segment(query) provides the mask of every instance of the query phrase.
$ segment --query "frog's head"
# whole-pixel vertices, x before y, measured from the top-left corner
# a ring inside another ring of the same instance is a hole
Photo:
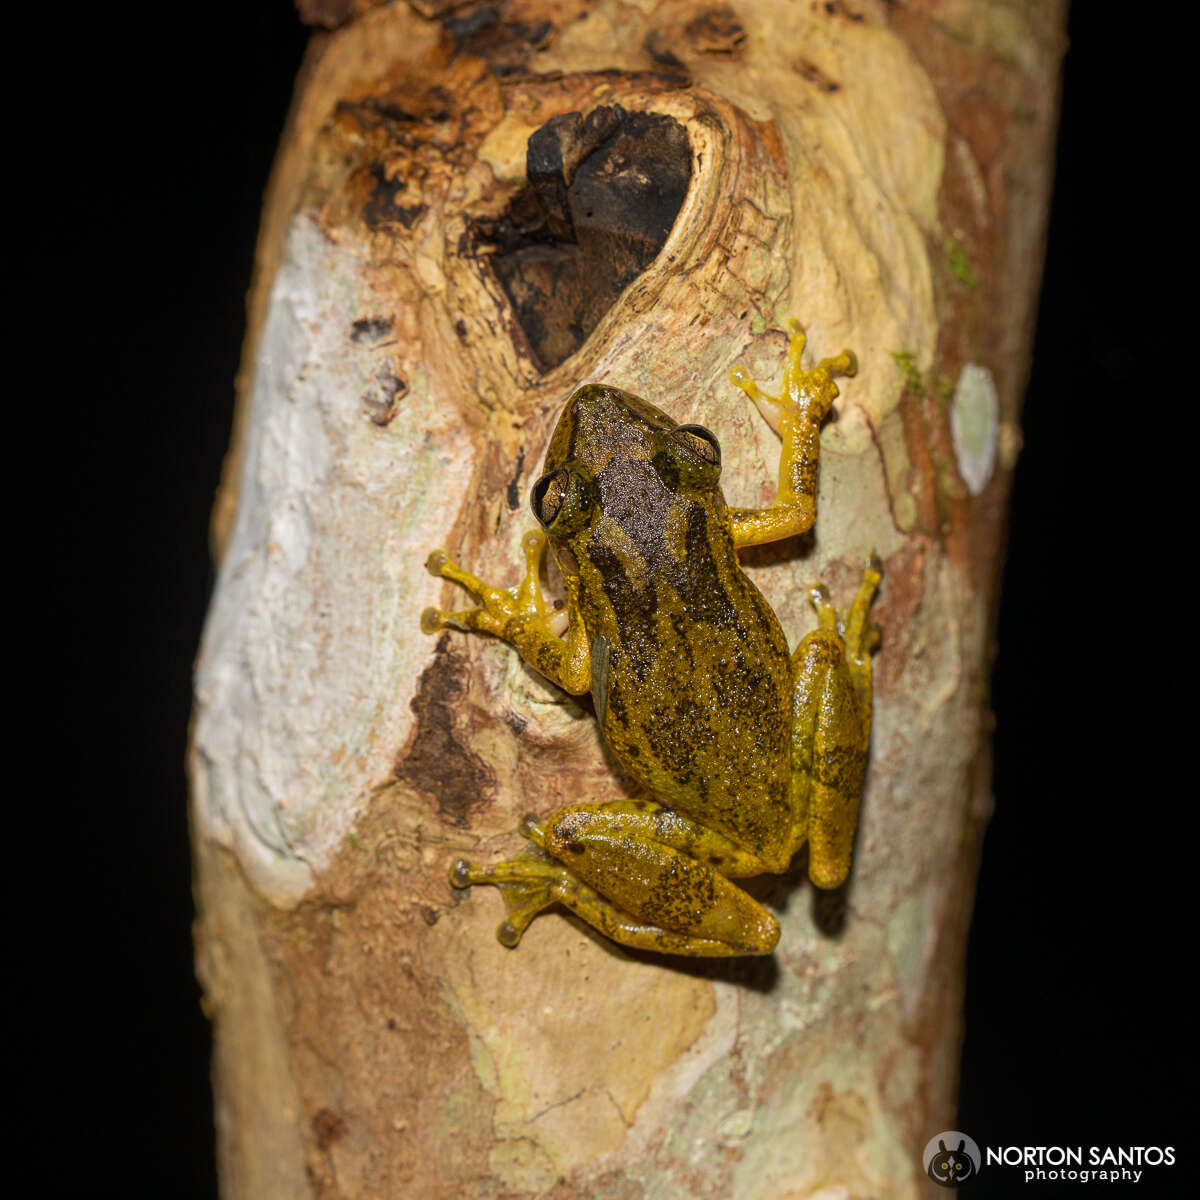
[[[566,403],[550,442],[543,472],[530,493],[533,514],[554,542],[562,544],[605,517],[636,541],[655,536],[667,513],[683,503],[722,504],[718,484],[721,466],[720,446],[712,433],[700,426],[680,425],[656,407],[635,396],[614,387],[592,384],[579,388]]]

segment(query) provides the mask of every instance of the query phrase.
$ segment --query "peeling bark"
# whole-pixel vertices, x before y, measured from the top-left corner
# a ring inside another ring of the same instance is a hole
[[[214,1023],[220,1166],[226,1196],[785,1197],[922,1195],[920,1148],[953,1122],[964,949],[979,841],[990,804],[987,689],[1001,541],[1039,273],[1065,4],[955,1],[722,4],[519,1],[485,6],[306,4],[312,20],[343,27],[313,39],[264,211],[235,434],[213,520],[221,571],[198,667],[192,769],[199,969]],[[816,535],[743,556],[794,646],[813,623],[805,588],[816,577],[848,597],[868,548],[884,557],[874,735],[853,874],[839,893],[814,893],[798,871],[749,884],[784,927],[778,952],[767,960],[692,962],[622,951],[560,913],[539,916],[515,952],[494,939],[503,906],[492,890],[452,893],[446,871],[459,854],[486,859],[516,848],[520,813],[629,794],[587,711],[523,667],[512,650],[481,638],[421,635],[418,614],[451,595],[422,565],[438,544],[489,580],[516,582],[526,494],[563,398],[582,381],[609,381],[719,434],[731,504],[769,503],[779,444],[727,380],[739,360],[767,385],[779,377],[788,316],[802,319],[817,357],[852,346],[861,365],[824,434]]]

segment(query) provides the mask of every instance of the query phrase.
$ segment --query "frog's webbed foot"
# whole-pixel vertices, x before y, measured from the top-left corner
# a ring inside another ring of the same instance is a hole
[[[522,580],[516,587],[503,589],[493,587],[454,563],[443,550],[436,550],[427,558],[426,569],[434,575],[461,585],[477,603],[477,608],[465,611],[440,610],[432,607],[425,609],[420,619],[423,632],[434,633],[444,627],[492,634],[512,642],[518,626],[524,628],[532,624],[548,626],[555,611],[545,603],[540,584],[540,572],[546,546],[546,535],[540,530],[531,530],[522,537],[522,548],[526,565]]]
[[[735,546],[756,545],[807,531],[815,520],[820,426],[839,393],[834,376],[853,376],[858,369],[854,353],[847,349],[807,370],[801,363],[807,336],[795,319],[789,321],[790,342],[781,395],[767,395],[740,365],[729,374],[732,383],[744,391],[782,441],[776,501],[767,509],[731,509],[730,514]]]
[[[805,369],[801,363],[807,335],[799,322],[792,318],[789,322],[789,348],[781,396],[772,396],[763,392],[743,366],[734,367],[730,375],[731,382],[745,392],[774,431],[782,437],[787,424],[798,422],[820,425],[839,393],[833,376],[851,377],[857,373],[857,360],[852,350],[844,349],[839,355],[821,360],[815,367]]]
[[[497,928],[497,938],[507,948],[516,948],[526,928],[540,911],[559,901],[561,888],[567,881],[565,868],[552,862],[540,850],[527,846],[515,859],[489,867],[478,866],[465,859],[458,859],[450,869],[450,882],[455,888],[464,889],[476,884],[493,884],[500,891],[509,916]]]
[[[430,573],[461,585],[479,605],[471,610],[452,611],[429,607],[421,615],[421,630],[430,634],[447,627],[497,636],[512,645],[535,669],[568,692],[578,695],[589,690],[591,683],[590,655],[583,623],[578,614],[578,577],[565,577],[568,599],[566,616],[547,603],[541,590],[540,573],[546,547],[546,535],[540,530],[531,530],[522,537],[522,549],[526,562],[524,576],[515,588],[497,589],[455,564],[442,549],[432,553],[425,564]],[[565,624],[566,640],[561,635]]]

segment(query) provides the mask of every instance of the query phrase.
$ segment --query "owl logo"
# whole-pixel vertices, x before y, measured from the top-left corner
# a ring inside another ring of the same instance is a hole
[[[932,1181],[942,1187],[955,1188],[978,1175],[981,1157],[978,1146],[970,1137],[957,1131],[947,1131],[937,1135],[927,1144],[923,1158],[926,1173]]]

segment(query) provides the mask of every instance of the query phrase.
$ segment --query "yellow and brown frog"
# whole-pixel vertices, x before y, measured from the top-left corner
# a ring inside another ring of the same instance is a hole
[[[557,424],[530,502],[540,526],[524,536],[525,576],[515,588],[495,589],[435,551],[428,570],[465,588],[480,607],[465,611],[425,610],[421,626],[429,634],[445,626],[500,636],[544,676],[571,694],[590,692],[604,738],[626,770],[653,798],[570,805],[545,817],[525,816],[519,830],[533,844],[511,860],[483,867],[460,859],[450,870],[456,888],[487,882],[501,889],[509,914],[497,931],[502,944],[514,947],[537,911],[559,901],[610,938],[630,946],[691,956],[768,954],[780,936],[776,918],[731,880],[784,871],[807,841],[810,879],[821,888],[838,887],[849,871],[871,726],[873,653],[880,635],[867,617],[882,571],[872,554],[842,630],[824,585],[810,589],[819,624],[791,655],[773,610],[739,566],[737,549],[805,532],[814,524],[820,426],[838,392],[833,376],[855,374],[851,351],[803,369],[804,331],[793,321],[782,395],[768,397],[740,368],[730,375],[783,440],[776,500],[765,509],[730,508],[720,490],[721,454],[715,435],[699,425],[679,425],[657,407],[612,386],[585,385],[569,398]],[[568,593],[564,636],[538,582],[548,537]]]

